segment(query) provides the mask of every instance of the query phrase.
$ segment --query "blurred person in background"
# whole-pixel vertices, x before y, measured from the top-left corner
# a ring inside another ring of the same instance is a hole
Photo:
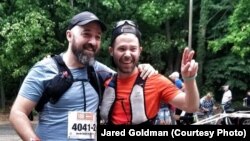
[[[222,88],[224,92],[222,97],[221,104],[223,111],[225,112],[231,108],[232,104],[232,93],[230,89],[230,86],[229,85],[226,85],[222,86]]]
[[[208,92],[207,94],[200,99],[200,109],[203,114],[204,112],[204,116],[207,117],[211,117],[209,116],[213,115],[213,110],[215,107],[215,100],[214,100],[212,92]]]

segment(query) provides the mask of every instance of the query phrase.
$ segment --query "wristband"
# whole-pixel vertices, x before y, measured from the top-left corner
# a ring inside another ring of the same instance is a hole
[[[40,139],[29,138],[31,139],[28,141],[40,141]]]
[[[189,77],[183,77],[184,82],[185,81],[189,81],[194,80],[197,76],[197,74],[193,75],[195,76]]]

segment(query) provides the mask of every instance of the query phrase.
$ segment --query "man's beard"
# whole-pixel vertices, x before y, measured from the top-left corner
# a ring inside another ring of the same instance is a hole
[[[121,65],[122,60],[121,59],[117,60],[119,62],[117,62],[114,60],[113,60],[115,65],[119,72],[126,74],[129,74],[133,72],[136,67],[136,64],[139,62],[135,60],[135,58],[132,59],[133,64],[129,67],[127,68],[123,68],[125,67]]]
[[[136,67],[135,65],[130,68],[128,69],[123,69],[122,67],[118,67],[119,72],[121,72],[125,74],[129,74],[133,72]]]
[[[83,47],[79,47],[78,45],[78,48],[75,42],[75,39],[73,39],[72,46],[72,51],[73,53],[76,57],[78,61],[84,65],[93,65],[95,58],[94,59],[96,52],[97,51],[93,49],[95,48],[90,44],[84,44]],[[91,54],[85,51],[85,49],[89,47],[90,45],[94,51],[94,54]]]

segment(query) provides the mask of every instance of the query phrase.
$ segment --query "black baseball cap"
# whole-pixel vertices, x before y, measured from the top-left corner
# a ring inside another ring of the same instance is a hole
[[[135,35],[136,35],[137,39],[138,38],[140,44],[141,42],[141,33],[138,28],[138,26],[134,21],[128,20],[120,20],[122,21],[118,21],[114,27],[112,31],[111,41],[110,46],[113,46],[114,40],[120,35],[124,33],[131,33]]]
[[[85,25],[91,22],[94,22],[95,21],[99,23],[103,32],[104,31],[106,30],[106,25],[101,21],[99,19],[96,15],[91,12],[87,11],[83,11],[85,12],[82,12],[74,16],[70,21],[68,28],[69,30],[73,28],[74,26],[79,25]]]

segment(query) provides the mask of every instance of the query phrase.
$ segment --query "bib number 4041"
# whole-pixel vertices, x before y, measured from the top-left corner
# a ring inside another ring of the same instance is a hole
[[[73,130],[76,131],[96,131],[96,125],[94,124],[88,124],[74,123],[72,127]]]

